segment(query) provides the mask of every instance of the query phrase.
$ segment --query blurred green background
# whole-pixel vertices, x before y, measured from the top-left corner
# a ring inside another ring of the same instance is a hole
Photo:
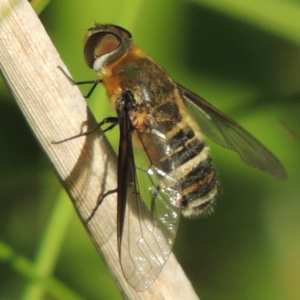
[[[98,0],[72,1],[52,0],[40,14],[40,18],[75,80],[89,80],[95,78],[95,73],[86,66],[83,57],[83,38],[87,28],[93,26],[94,22],[118,24],[130,30],[137,44],[167,70],[174,79],[203,97],[244,126],[278,156],[289,172],[289,179],[282,181],[244,165],[237,155],[210,143],[220,179],[220,191],[215,213],[208,218],[189,220],[182,218],[174,252],[201,299],[227,300],[236,299],[299,299],[300,295],[300,125],[300,1],[284,0],[163,1],[121,0],[102,1]],[[2,82],[0,90],[0,299],[123,299],[92,244],[69,200],[62,190],[49,161],[39,146],[16,104]],[[89,105],[98,120],[113,114],[102,88],[98,88],[89,101]],[[36,278],[38,272],[47,272],[51,274],[45,279]],[[113,143],[117,142],[117,136],[112,136]],[[81,89],[86,94],[88,86]]]

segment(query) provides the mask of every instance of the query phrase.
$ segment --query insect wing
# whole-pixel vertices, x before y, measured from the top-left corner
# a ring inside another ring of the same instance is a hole
[[[138,291],[142,291],[150,286],[160,273],[170,254],[176,234],[177,229],[177,225],[173,226],[179,219],[179,212],[166,206],[165,208],[159,207],[163,210],[159,212],[154,208],[155,212],[149,211],[141,198],[138,188],[137,183],[127,187],[127,194],[125,216],[121,242],[120,247],[120,260],[124,275],[131,286]],[[155,202],[168,200],[161,192],[157,191]]]
[[[120,124],[120,136],[119,163],[123,165],[119,166],[118,193],[118,239],[120,260],[122,269],[125,277],[130,285],[137,291],[144,291],[157,278],[168,258],[171,252],[176,235],[180,214],[180,208],[170,202],[170,194],[168,190],[168,186],[176,187],[176,181],[166,175],[164,178],[164,184],[160,185],[161,181],[161,171],[151,165],[151,162],[146,162],[147,154],[144,158],[145,164],[142,168],[137,169],[135,164],[132,145],[131,134],[125,124],[129,122],[129,118],[126,114],[121,117],[118,113]],[[173,189],[171,193],[175,193]]]
[[[239,154],[242,160],[251,166],[267,172],[278,178],[282,179],[287,177],[286,171],[278,159],[264,146],[248,132],[237,123],[212,106],[202,98],[178,84],[177,85],[180,93],[191,113],[195,118],[199,125],[201,130],[204,134],[215,142],[222,146],[235,151]]]

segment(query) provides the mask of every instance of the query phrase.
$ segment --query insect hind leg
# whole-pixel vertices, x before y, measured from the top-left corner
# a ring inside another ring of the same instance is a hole
[[[98,198],[97,204],[96,205],[92,211],[90,215],[85,221],[86,224],[88,224],[94,216],[96,212],[102,203],[105,197],[110,196],[108,195],[113,194],[117,192],[117,188],[113,190],[110,190],[106,192],[103,194],[101,193]]]

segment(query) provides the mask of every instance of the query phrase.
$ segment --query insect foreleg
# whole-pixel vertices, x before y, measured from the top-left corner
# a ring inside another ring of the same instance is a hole
[[[103,82],[102,81],[102,80],[97,79],[97,80],[79,81],[77,82],[72,79],[59,65],[58,67],[61,71],[73,85],[80,85],[89,84],[93,84],[92,88],[90,90],[87,95],[84,96],[85,99],[89,98],[95,89],[98,84]]]

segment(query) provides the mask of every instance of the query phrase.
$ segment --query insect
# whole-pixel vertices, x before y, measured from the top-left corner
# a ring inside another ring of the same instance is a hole
[[[209,137],[217,143],[238,153],[243,161],[251,166],[267,172],[278,178],[288,177],[285,169],[276,157],[248,132],[235,122],[213,107],[203,99],[171,79],[162,68],[134,44],[130,32],[116,25],[96,25],[87,32],[85,41],[84,54],[87,65],[96,71],[98,75],[91,92],[99,82],[103,84],[118,116],[102,122],[112,122],[111,128],[118,123],[120,131],[117,186],[117,236],[120,261],[124,275],[131,286],[138,291],[143,291],[156,279],[167,260],[171,251],[177,231],[180,214],[190,217],[210,213],[217,193],[218,183],[208,146],[205,144],[204,135]],[[144,156],[144,165],[138,165],[136,161],[141,152]],[[148,186],[142,185],[140,181],[145,181]]]

